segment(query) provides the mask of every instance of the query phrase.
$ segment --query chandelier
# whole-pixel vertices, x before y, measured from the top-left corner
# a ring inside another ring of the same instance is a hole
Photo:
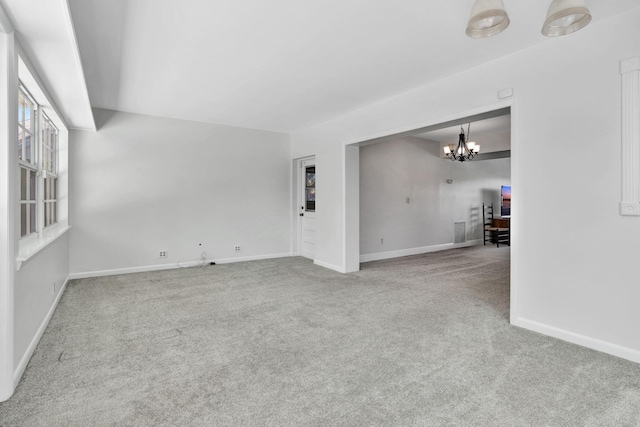
[[[591,15],[585,4],[585,0],[553,0],[549,7],[546,18],[541,31],[544,36],[552,37],[566,35],[581,29],[591,21]],[[476,0],[472,8],[470,18],[466,30],[468,36],[474,38],[483,38],[495,35],[507,28],[510,22],[508,15],[505,10],[503,0]]]
[[[472,141],[468,141],[470,134],[470,124],[469,122],[466,137],[462,125],[457,146],[453,143],[443,147],[446,157],[453,161],[457,161],[462,162],[474,159],[479,153],[481,146]]]

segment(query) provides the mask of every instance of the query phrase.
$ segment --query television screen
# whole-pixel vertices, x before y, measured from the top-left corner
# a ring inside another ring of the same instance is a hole
[[[510,216],[511,194],[511,186],[501,186],[501,216],[506,217]]]

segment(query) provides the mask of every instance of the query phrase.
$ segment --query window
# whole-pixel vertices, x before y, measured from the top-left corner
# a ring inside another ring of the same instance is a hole
[[[35,127],[36,121],[34,117],[35,113],[35,103],[22,87],[19,90],[18,126],[18,145],[19,159],[26,163],[31,164],[35,163],[33,153],[33,136],[35,132]]]
[[[49,118],[43,114],[39,114],[39,107],[27,90],[20,84],[18,98],[18,160],[20,171],[20,237],[24,238],[36,233],[41,229],[57,222],[57,177],[58,130]],[[38,217],[42,211],[42,218]]]
[[[44,121],[42,135],[42,164],[44,180],[44,228],[55,223],[56,223],[57,201],[57,158],[58,136],[58,130],[48,118],[44,114]]]
[[[18,152],[20,171],[20,205],[21,231],[20,236],[25,237],[37,231],[37,168],[35,156],[35,133],[36,118],[35,103],[24,89],[20,86],[18,100]]]

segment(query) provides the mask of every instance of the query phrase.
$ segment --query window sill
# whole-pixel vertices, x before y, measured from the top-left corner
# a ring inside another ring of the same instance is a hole
[[[58,224],[45,229],[44,229],[40,235],[33,239],[29,239],[26,241],[21,241],[19,244],[19,253],[16,262],[16,268],[18,272],[21,268],[22,264],[27,261],[63,235],[70,229],[70,226],[63,224]]]

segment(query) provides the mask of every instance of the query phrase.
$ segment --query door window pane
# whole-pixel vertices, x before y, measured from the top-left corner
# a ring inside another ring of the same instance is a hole
[[[305,168],[305,211],[315,211],[315,193],[316,173],[315,166],[310,166]]]

